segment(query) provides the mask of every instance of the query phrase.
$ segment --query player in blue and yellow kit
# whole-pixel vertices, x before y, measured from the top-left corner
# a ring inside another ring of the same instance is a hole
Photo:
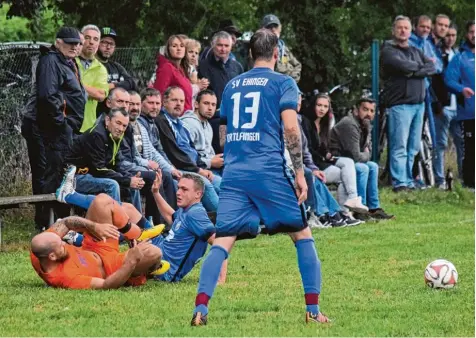
[[[224,152],[225,163],[221,186],[220,199],[217,213],[216,236],[213,245],[202,266],[192,322],[192,326],[207,325],[208,303],[214,292],[219,277],[221,265],[227,258],[236,240],[256,237],[260,231],[260,220],[264,223],[269,234],[287,232],[295,244],[298,258],[298,263],[304,287],[306,307],[306,322],[329,322],[328,318],[319,311],[319,297],[321,285],[321,272],[320,263],[310,229],[307,224],[302,204],[307,195],[307,188],[303,169],[301,139],[296,113],[298,98],[298,87],[291,77],[279,74],[273,71],[278,55],[278,37],[268,30],[262,28],[254,34],[250,42],[251,53],[254,61],[253,69],[231,80],[224,90],[220,111],[221,123],[226,125],[226,140]],[[286,174],[284,154],[285,147],[284,138],[292,160],[296,175],[295,181]]]

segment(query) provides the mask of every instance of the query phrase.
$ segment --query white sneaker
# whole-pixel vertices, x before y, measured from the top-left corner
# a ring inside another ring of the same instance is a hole
[[[83,237],[83,235],[72,230],[71,230],[63,237],[63,241],[64,241],[69,244],[74,246],[79,247],[82,245]]]
[[[360,196],[357,196],[357,197],[347,200],[343,205],[352,211],[364,214],[367,214],[369,210],[368,207],[362,204],[362,200]]]
[[[328,226],[324,226],[319,220],[319,219],[315,214],[314,212],[311,212],[310,217],[308,221],[308,224],[311,229],[316,228],[320,229],[324,229],[329,228]]]
[[[447,190],[447,188],[446,183],[442,183],[440,184],[439,184],[437,188],[440,190]]]
[[[72,194],[75,190],[75,178],[76,166],[72,165],[70,166],[69,166],[65,172],[63,179],[60,186],[56,191],[56,198],[58,202],[62,203],[66,203],[65,199],[67,195]]]

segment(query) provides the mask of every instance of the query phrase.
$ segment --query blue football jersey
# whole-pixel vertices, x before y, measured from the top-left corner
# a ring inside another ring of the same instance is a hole
[[[169,281],[179,281],[187,274],[188,274],[204,255],[208,245],[207,241],[215,232],[215,227],[208,217],[206,211],[201,203],[197,203],[186,209],[179,208],[173,215],[173,223],[167,237],[160,236],[153,239],[152,244],[160,247],[163,253],[163,259],[167,261],[171,264],[170,270],[159,279]]]
[[[291,109],[296,110],[298,102],[298,89],[295,80],[288,76],[277,73],[268,68],[253,68],[253,69],[230,80],[225,88],[222,98],[220,109],[220,118],[226,122],[227,132],[224,154],[225,163],[223,175],[223,181],[230,180],[260,180],[264,177],[271,179],[284,176],[284,141],[281,114],[284,110]]]

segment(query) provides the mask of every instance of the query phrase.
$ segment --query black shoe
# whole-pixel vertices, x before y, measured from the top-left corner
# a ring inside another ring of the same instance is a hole
[[[411,190],[408,187],[404,186],[401,186],[393,188],[393,192],[395,193],[404,192],[408,192]]]
[[[207,325],[207,315],[203,316],[201,312],[198,312],[194,314],[192,319],[191,322],[191,326],[203,326]]]
[[[347,226],[355,226],[359,225],[364,221],[357,219],[353,219],[348,216],[344,215],[343,214],[343,218]]]
[[[331,225],[331,220],[328,214],[327,213],[318,217],[319,222],[323,225],[322,226],[326,227]]]
[[[343,227],[347,226],[347,225],[346,221],[342,217],[338,211],[335,215],[331,216],[330,217],[330,223],[332,227]]]
[[[361,221],[366,222],[370,222],[375,220],[370,216],[370,214],[369,213],[365,214],[354,212],[353,215],[354,218]]]
[[[373,218],[379,220],[386,220],[395,219],[395,216],[390,214],[385,213],[385,211],[381,208],[376,208],[378,209],[373,209],[369,210],[369,215]]]

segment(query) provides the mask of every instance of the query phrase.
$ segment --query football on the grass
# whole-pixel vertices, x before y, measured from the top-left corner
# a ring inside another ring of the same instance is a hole
[[[452,288],[456,285],[458,278],[458,274],[456,269],[454,265],[450,262],[443,259],[439,259],[432,262],[426,267],[424,275],[426,285],[432,288],[440,288],[447,289]]]

